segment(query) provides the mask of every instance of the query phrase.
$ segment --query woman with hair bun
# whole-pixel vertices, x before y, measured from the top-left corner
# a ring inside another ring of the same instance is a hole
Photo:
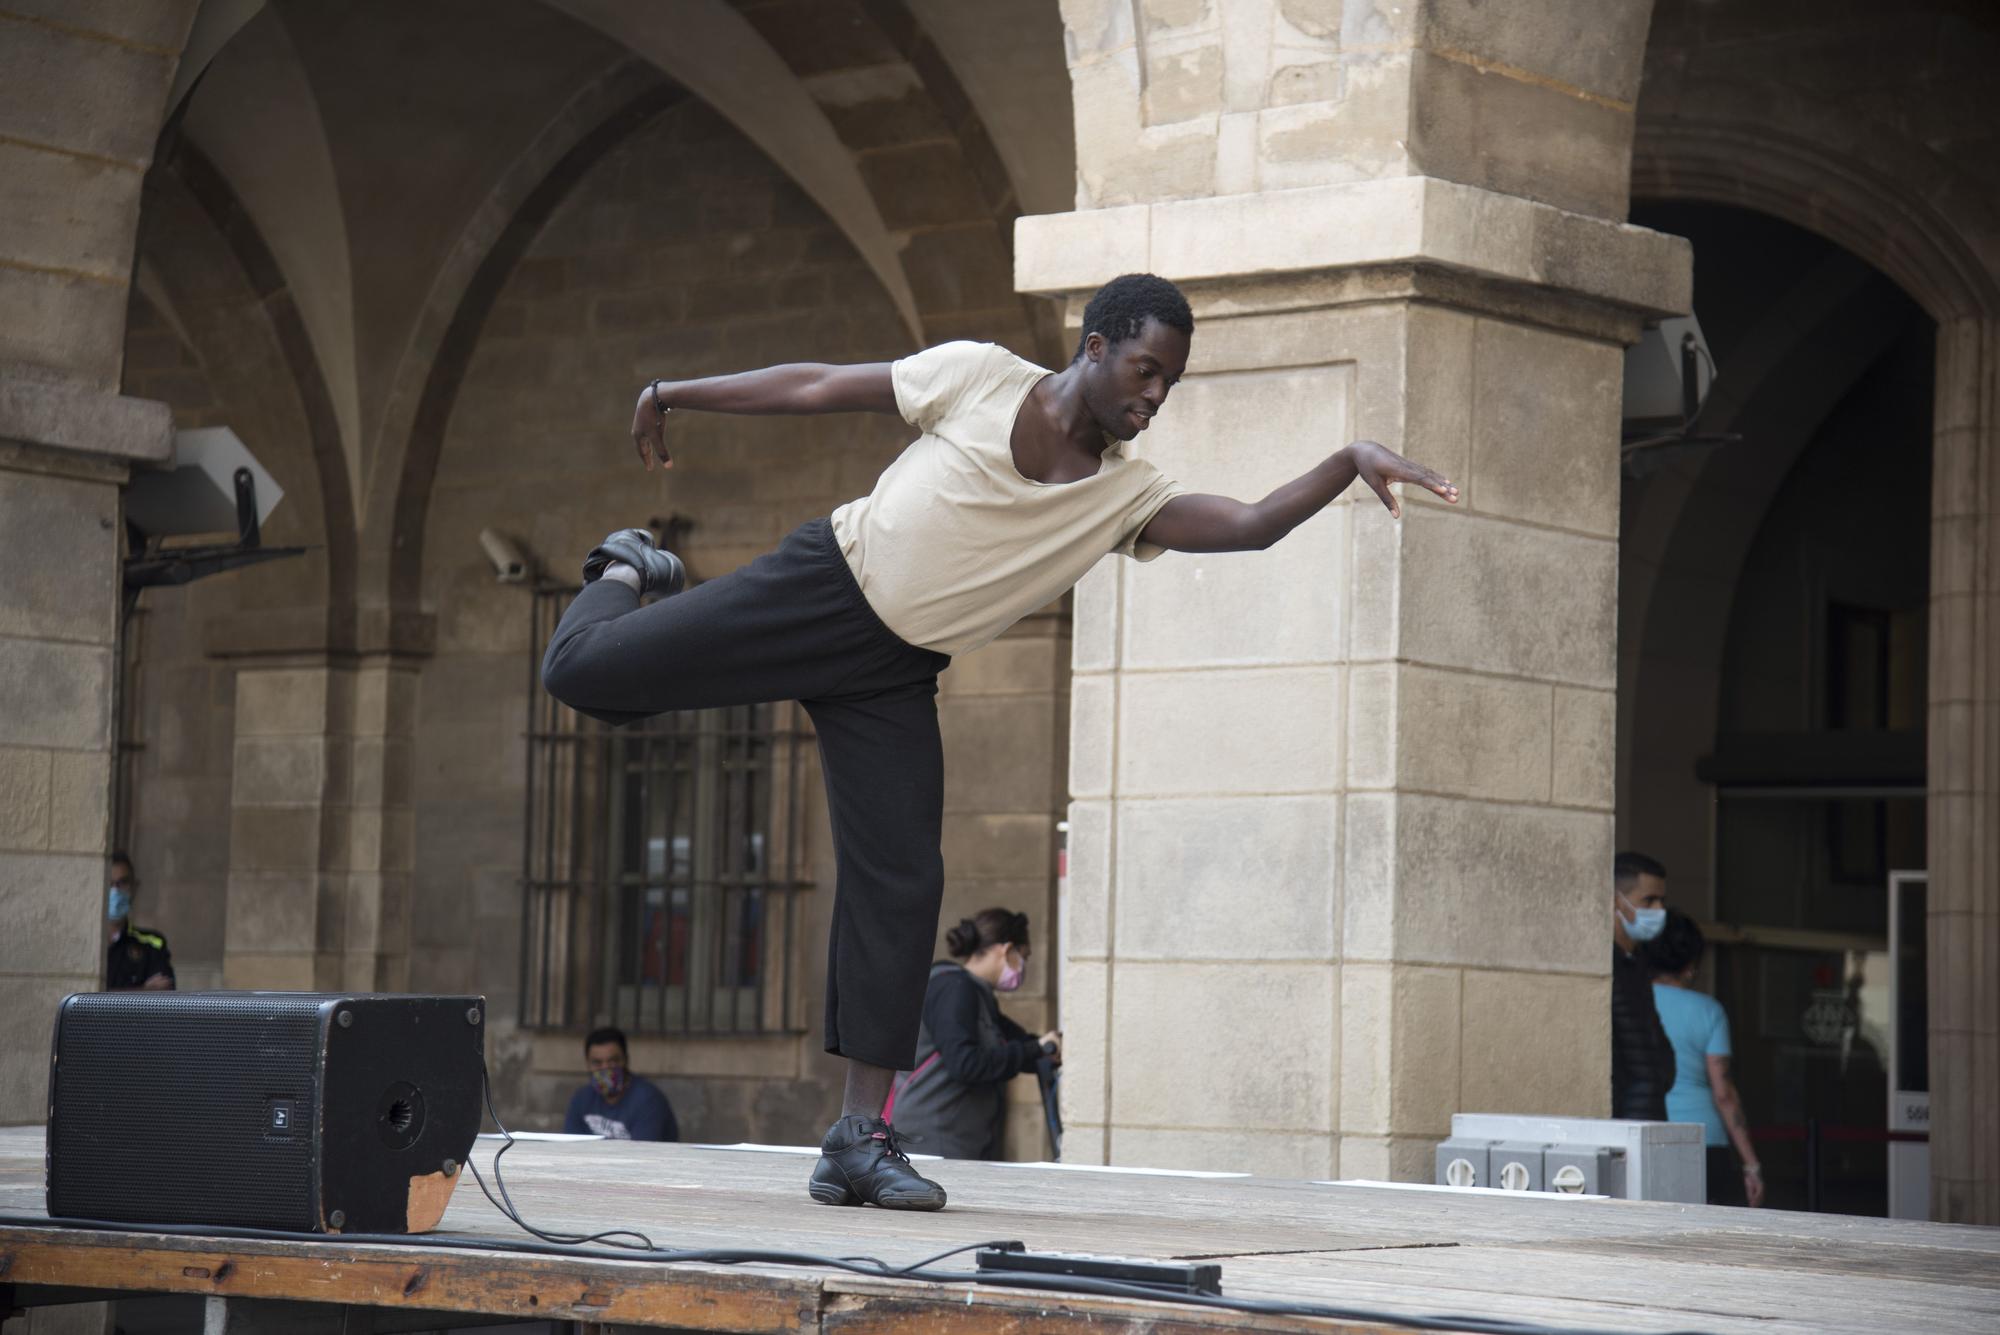
[[[996,906],[963,920],[945,934],[952,959],[935,963],[929,976],[915,1067],[897,1079],[882,1114],[902,1136],[920,1143],[922,1150],[949,1158],[992,1159],[999,1158],[1007,1081],[1033,1068],[1045,1053],[1060,1063],[1060,1032],[1034,1037],[1001,1013],[995,993],[1018,989],[1031,951],[1027,915]]]
[[[1718,1001],[1691,986],[1705,949],[1705,935],[1688,915],[1669,909],[1660,935],[1640,945],[1640,958],[1653,972],[1655,1002],[1662,1025],[1673,1045],[1677,1075],[1665,1098],[1668,1119],[1704,1125],[1709,1204],[1760,1207],[1765,1194],[1761,1168],[1750,1134],[1741,1097],[1729,1073],[1732,1052],[1727,1015]]]

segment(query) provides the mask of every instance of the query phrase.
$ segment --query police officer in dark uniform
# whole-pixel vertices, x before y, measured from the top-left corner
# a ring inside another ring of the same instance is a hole
[[[150,929],[135,927],[131,919],[132,902],[139,883],[128,854],[117,852],[111,860],[111,880],[108,893],[107,916],[112,926],[108,949],[106,980],[107,990],[172,990],[177,986],[166,936]]]

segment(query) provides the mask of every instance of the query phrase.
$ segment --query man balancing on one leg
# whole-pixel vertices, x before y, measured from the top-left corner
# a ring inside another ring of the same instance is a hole
[[[543,684],[562,703],[614,724],[666,711],[798,699],[816,723],[839,870],[829,946],[825,1047],[848,1060],[842,1117],[827,1131],[808,1189],[817,1202],[935,1210],[946,1192],[914,1171],[881,1112],[894,1075],[914,1054],[941,897],[942,758],[934,695],[950,656],[978,648],[1062,593],[1110,551],[1147,561],[1165,550],[1212,552],[1268,548],[1360,478],[1398,515],[1390,483],[1414,482],[1455,503],[1451,482],[1373,442],[1355,442],[1256,503],[1187,492],[1123,450],[1162,407],[1188,360],[1194,319],[1174,285],[1148,274],[1111,281],[1087,305],[1080,344],[1069,367],[1054,374],[993,345],[952,342],[893,363],[839,366],[800,363],[686,382],[653,381],[640,395],[631,432],[645,466],[669,464],[664,419],[674,409],[756,414],[897,413],[921,432],[865,496],[795,530],[773,553],[682,593],[682,563],[637,528],[613,534],[584,561],[585,586],[560,622],[543,660]],[[643,592],[676,595],[641,607]]]

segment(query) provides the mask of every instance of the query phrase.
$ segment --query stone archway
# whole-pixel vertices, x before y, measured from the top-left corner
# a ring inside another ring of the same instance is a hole
[[[1633,195],[1736,205],[1776,216],[1834,241],[1893,279],[1937,322],[1928,749],[1933,1214],[1944,1221],[1985,1222],[2000,1220],[2000,1134],[1993,1109],[2000,1100],[2000,1013],[1992,1003],[1991,960],[2000,957],[2000,640],[2000,542],[2000,280],[2000,219],[1981,183],[1922,143],[1795,89],[1683,77],[1670,72],[1649,85],[1634,145]],[[1632,554],[1642,566],[1660,562],[1691,488],[1671,485],[1650,496],[1629,530],[1652,547]],[[1637,590],[1630,604],[1646,617],[1647,590]],[[1630,681],[1621,683],[1621,700],[1636,694]]]
[[[282,270],[227,184],[195,150],[186,144],[167,150],[148,180],[142,257],[144,298],[135,304],[126,368],[128,389],[166,401],[184,425],[233,427],[286,493],[263,532],[266,545],[304,548],[299,556],[184,587],[148,589],[127,622],[120,759],[133,777],[119,841],[142,859],[156,929],[170,931],[186,988],[242,981],[241,956],[270,947],[273,921],[296,915],[301,901],[331,887],[321,877],[329,822],[300,808],[322,795],[344,817],[347,769],[317,707],[312,729],[298,726],[310,694],[329,674],[317,665],[352,652],[354,539],[346,464],[323,378]]]
[[[976,108],[929,36],[901,0],[782,3],[736,9],[714,0],[655,14],[621,0],[545,0],[641,54],[727,116],[748,138],[795,175],[874,267],[922,343],[979,333],[1026,351],[1047,344],[1053,330],[1038,330],[1011,283],[1011,223],[1019,211],[1013,186]],[[741,78],[768,68],[774,79]]]
[[[389,618],[419,616],[425,523],[439,447],[467,364],[494,298],[516,261],[569,189],[600,157],[641,124],[687,96],[681,88],[637,61],[620,66],[576,98],[557,123],[541,134],[490,193],[489,202],[460,241],[422,316],[418,355],[407,358],[385,415],[384,450],[367,503],[365,561],[367,598]]]
[[[1647,476],[1626,508],[1620,538],[1619,810],[1621,847],[1638,847],[1664,859],[1673,871],[1676,901],[1693,913],[1711,913],[1708,789],[1694,779],[1696,763],[1714,747],[1723,658],[1737,576],[1767,511],[1824,419],[1857,378],[1902,335],[1913,305],[1887,277],[1846,252],[1829,248],[1829,254],[1790,282],[1736,342],[1701,418],[1704,432],[1740,434],[1744,442],[1673,463]]]
[[[170,149],[158,169],[173,180],[148,193],[148,220],[167,207],[166,194],[177,189],[198,209],[237,266],[243,285],[243,310],[264,325],[281,362],[285,384],[262,386],[266,395],[296,394],[297,429],[310,456],[318,486],[318,538],[326,547],[326,580],[321,603],[297,609],[320,624],[312,627],[288,626],[290,639],[303,633],[304,639],[285,648],[351,648],[353,603],[356,578],[355,507],[345,453],[328,383],[285,273],[253,219],[216,166],[193,145],[183,140]],[[253,638],[268,637],[270,630],[244,628]]]

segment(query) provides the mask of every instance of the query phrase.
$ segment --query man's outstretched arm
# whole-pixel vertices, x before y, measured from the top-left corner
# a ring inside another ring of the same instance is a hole
[[[1400,506],[1388,487],[1395,482],[1416,483],[1455,504],[1459,490],[1444,477],[1371,441],[1358,441],[1326,458],[1321,464],[1254,503],[1211,494],[1180,495],[1167,502],[1141,532],[1142,541],[1170,549],[1189,552],[1218,552],[1266,549],[1336,498],[1358,477],[1368,484],[1394,516],[1400,517]]]
[[[796,363],[733,374],[683,381],[663,381],[645,386],[638,396],[631,434],[641,459],[650,470],[656,457],[665,466],[672,466],[664,441],[665,410],[695,410],[757,415],[808,414],[859,411],[898,413],[889,363],[842,365]]]

